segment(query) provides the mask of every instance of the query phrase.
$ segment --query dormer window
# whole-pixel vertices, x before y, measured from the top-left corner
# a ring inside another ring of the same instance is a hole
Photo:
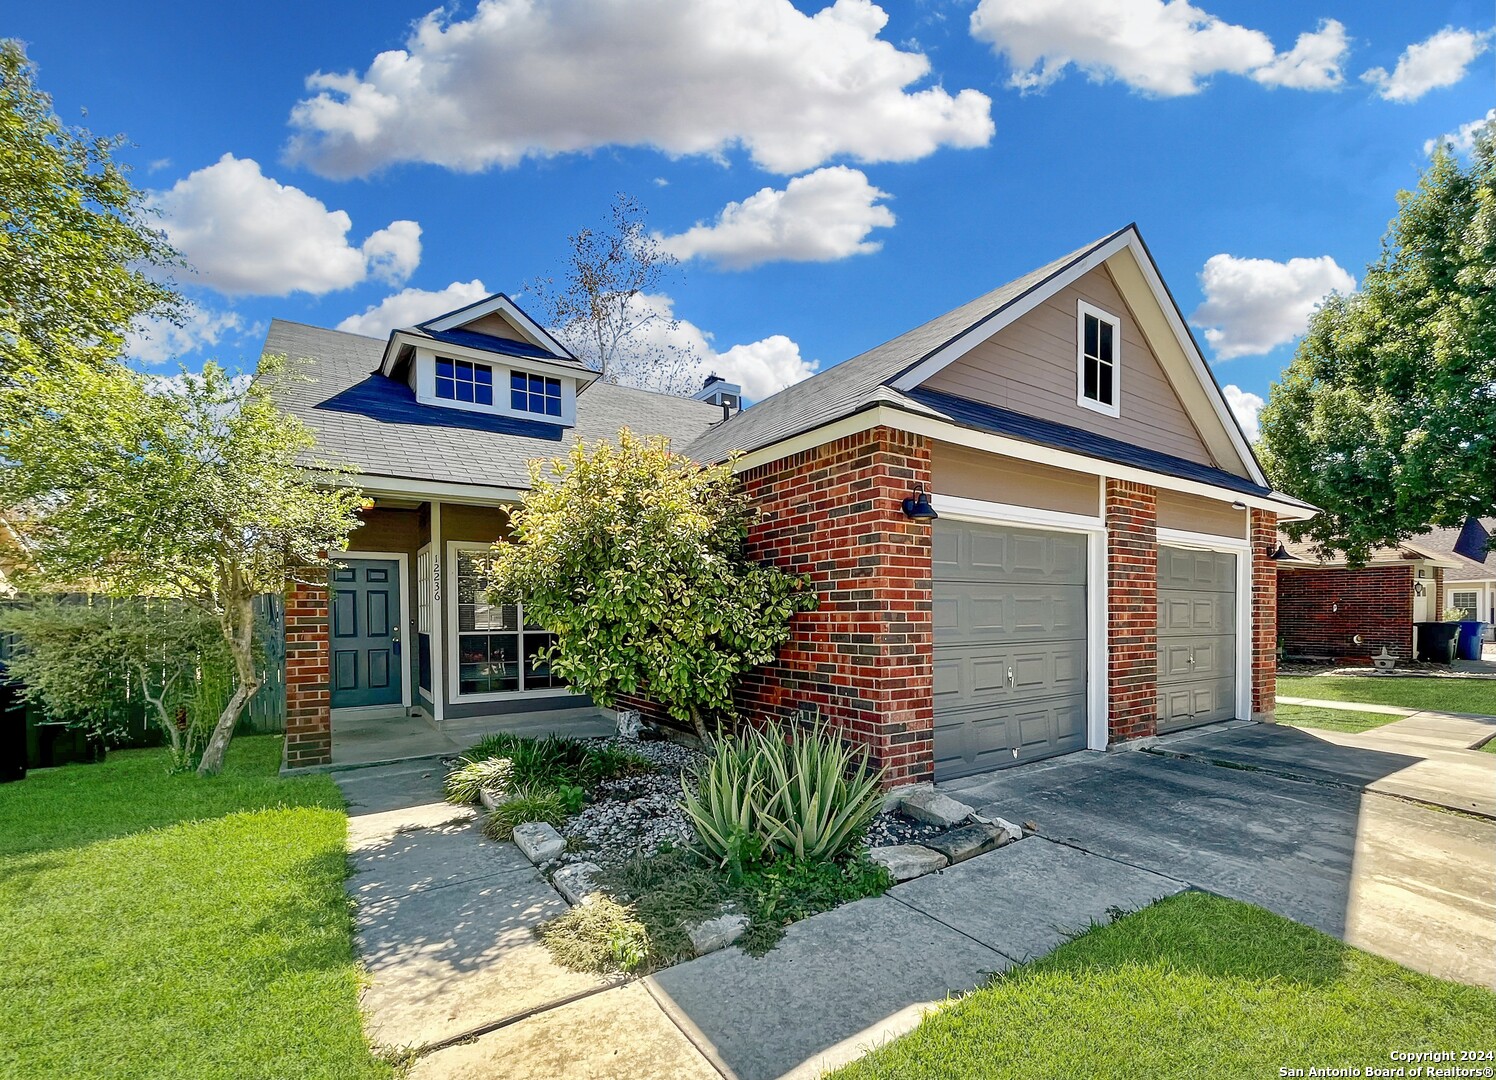
[[[438,398],[490,406],[493,404],[493,371],[490,366],[463,360],[454,360],[437,357],[436,364],[435,393]]]
[[[516,371],[511,373],[511,408],[515,411],[558,417],[562,414],[561,384],[559,379]]]
[[[1119,416],[1119,383],[1121,326],[1118,318],[1083,302],[1079,302],[1077,337],[1077,405],[1112,416]]]

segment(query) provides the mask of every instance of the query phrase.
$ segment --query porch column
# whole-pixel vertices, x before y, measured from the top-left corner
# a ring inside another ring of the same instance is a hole
[[[1277,545],[1277,517],[1273,512],[1254,509],[1250,513],[1249,535],[1252,564],[1252,719],[1270,722],[1274,720],[1276,693],[1277,629],[1277,565],[1271,556]]]
[[[324,579],[314,583],[294,582],[286,596],[284,617],[286,706],[284,767],[289,768],[330,764],[332,735],[329,680],[330,640],[328,593]]]
[[[434,499],[430,501],[431,587],[431,622],[430,629],[432,721],[440,726],[444,718],[445,680],[445,640],[446,620],[444,598],[444,576],[445,544],[442,537],[441,503]]]
[[[1156,489],[1151,486],[1108,478],[1105,482],[1105,519],[1107,538],[1108,745],[1156,734],[1157,718],[1157,545]]]

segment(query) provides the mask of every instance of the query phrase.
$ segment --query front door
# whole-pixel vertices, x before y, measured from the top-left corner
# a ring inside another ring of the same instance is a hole
[[[393,559],[346,559],[332,569],[331,628],[331,708],[402,705],[403,695],[400,633],[401,605],[398,561]]]

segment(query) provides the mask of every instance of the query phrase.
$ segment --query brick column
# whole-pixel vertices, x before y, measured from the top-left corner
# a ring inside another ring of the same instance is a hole
[[[1150,486],[1107,478],[1105,518],[1107,533],[1107,647],[1109,674],[1108,691],[1108,741],[1112,744],[1156,734],[1157,710],[1157,559],[1156,490]]]
[[[1276,563],[1271,557],[1278,544],[1276,514],[1254,508],[1250,513],[1250,555],[1252,565],[1252,718],[1268,722],[1274,719],[1276,697],[1278,572]]]
[[[325,585],[296,582],[289,589],[285,604],[286,727],[284,764],[286,768],[329,764],[331,760],[331,730],[329,673],[330,642],[328,593]]]
[[[1445,569],[1437,566],[1434,570],[1434,604],[1431,616],[1433,621],[1442,621],[1446,605],[1445,596]]]
[[[872,762],[885,768],[889,787],[933,778],[933,705],[931,581],[931,522],[905,518],[901,506],[915,482],[930,485],[930,449],[925,437],[878,427],[743,472],[740,480],[761,516],[749,535],[750,557],[810,576],[821,602],[818,611],[796,615],[793,635],[773,664],[747,673],[737,696],[738,714],[749,721],[785,721],[801,709],[812,709],[850,741],[867,748]]]

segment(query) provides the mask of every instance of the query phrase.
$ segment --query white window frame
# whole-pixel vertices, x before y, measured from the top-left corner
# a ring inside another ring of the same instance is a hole
[[[565,686],[524,690],[523,657],[524,614],[519,604],[518,617],[519,629],[517,633],[520,689],[509,691],[495,691],[473,694],[460,693],[460,633],[458,628],[459,564],[458,557],[460,552],[485,552],[493,546],[487,543],[450,540],[447,544],[447,564],[450,568],[450,595],[447,607],[448,697],[452,703],[485,702],[532,699],[573,695],[573,691]]]
[[[1076,341],[1076,400],[1079,407],[1111,417],[1120,417],[1122,361],[1122,324],[1120,318],[1080,299],[1077,303]],[[1112,402],[1108,404],[1085,397],[1085,320],[1088,315],[1112,326]]]
[[[430,543],[421,546],[417,553],[417,633],[431,635],[432,598],[433,594],[431,566],[432,549]]]
[[[1479,590],[1469,589],[1450,590],[1447,607],[1457,607],[1464,611],[1472,612],[1471,620],[1481,621],[1481,594]],[[1468,596],[1473,601],[1468,605],[1460,603],[1457,598],[1462,596]]]

